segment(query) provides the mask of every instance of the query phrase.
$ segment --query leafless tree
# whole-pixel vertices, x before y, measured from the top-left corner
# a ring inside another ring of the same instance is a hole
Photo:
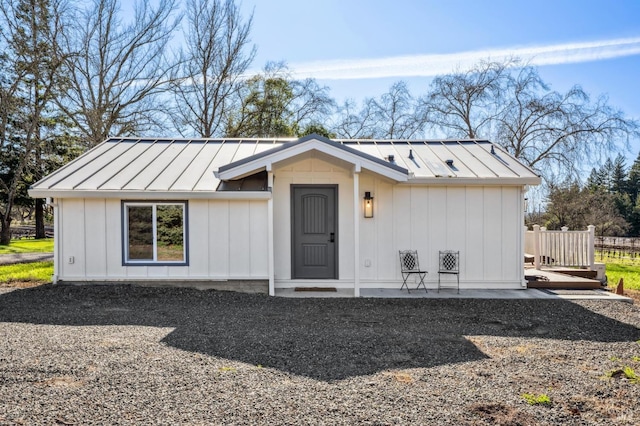
[[[610,106],[606,97],[602,95],[592,102],[589,95],[579,86],[575,86],[565,93],[551,91],[540,77],[536,69],[529,67],[524,67],[516,74],[509,76],[506,86],[505,102],[501,112],[495,119],[496,127],[495,141],[500,144],[522,161],[545,175],[564,171],[559,176],[577,175],[586,164],[592,164],[603,155],[615,149],[617,143],[626,144],[630,136],[637,132],[638,124],[624,116],[622,112]]]
[[[365,99],[359,111],[354,113],[355,103],[350,100],[345,102],[338,112],[338,122],[334,127],[335,132],[341,137],[350,138],[371,138],[404,139],[414,138],[422,133],[425,124],[424,115],[418,104],[409,91],[406,82],[400,81],[393,84],[388,91],[377,98],[371,98]]]
[[[486,137],[491,131],[490,127],[501,110],[501,104],[505,82],[508,75],[508,67],[513,65],[514,61],[500,62],[483,61],[468,71],[452,73],[434,78],[429,93],[422,100],[422,107],[423,113],[431,125],[444,132],[447,137],[470,138]]]
[[[75,54],[67,61],[67,70],[71,83],[67,98],[59,100],[59,105],[69,116],[87,141],[89,147],[94,146],[110,136],[131,135],[162,126],[164,118],[162,114],[167,108],[161,96],[168,88],[175,62],[169,59],[167,46],[180,19],[174,16],[176,9],[175,0],[140,0],[135,3],[133,16],[125,23],[121,16],[119,0],[93,0],[84,10],[78,11],[79,17],[67,40],[67,50]]]
[[[375,108],[374,115],[376,118],[379,136],[383,138],[394,139],[407,139],[412,138],[422,131],[424,124],[423,114],[418,108],[404,81],[400,81],[393,84],[388,92],[382,95],[379,100],[374,101]]]
[[[338,114],[337,123],[331,127],[339,138],[356,139],[370,139],[377,136],[376,110],[375,101],[372,97],[364,101],[361,108],[357,111],[357,105],[355,101],[351,99],[346,100],[338,110]]]
[[[617,146],[626,145],[630,137],[638,134],[638,123],[625,117],[623,113],[610,106],[606,97],[602,96],[593,101],[581,87],[575,86],[565,93],[554,92],[545,84],[534,67],[521,65],[519,60],[511,59],[504,62],[482,62],[471,70],[435,78],[430,91],[422,100],[423,111],[430,124],[450,137],[485,138],[494,140],[516,157],[539,172],[549,182],[561,182],[572,176],[576,177],[581,167],[592,164]]]
[[[187,25],[185,32],[185,47],[181,52],[181,64],[178,78],[172,84],[176,107],[172,115],[175,128],[182,134],[196,134],[202,137],[211,137],[222,133],[228,112],[232,106],[233,95],[244,82],[244,74],[255,57],[256,48],[250,45],[251,15],[247,20],[243,20],[238,7],[233,0],[189,0],[186,7]]]

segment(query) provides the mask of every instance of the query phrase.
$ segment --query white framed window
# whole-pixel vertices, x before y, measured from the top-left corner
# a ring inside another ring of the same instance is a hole
[[[123,230],[123,265],[188,265],[187,217],[188,205],[186,201],[164,201],[160,202],[132,201],[122,202]]]

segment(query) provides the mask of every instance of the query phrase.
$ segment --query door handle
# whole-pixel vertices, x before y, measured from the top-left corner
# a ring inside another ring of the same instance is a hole
[[[335,233],[331,232],[333,233],[330,233],[330,240],[328,241],[332,242],[335,242]]]

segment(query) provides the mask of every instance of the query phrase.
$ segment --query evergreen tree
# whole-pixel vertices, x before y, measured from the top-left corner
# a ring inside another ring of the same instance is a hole
[[[53,117],[48,113],[55,98],[59,96],[64,86],[64,77],[61,71],[64,55],[61,50],[59,41],[62,36],[63,26],[61,4],[53,0],[17,0],[0,2],[0,23],[3,30],[0,37],[0,48],[4,51],[1,74],[5,77],[0,82],[0,100],[2,104],[0,110],[0,156],[12,163],[8,173],[3,173],[0,187],[2,202],[0,208],[0,244],[8,244],[11,236],[10,229],[14,205],[21,199],[21,193],[26,190],[25,178],[32,174],[38,179],[43,162],[44,148],[43,142],[48,127],[45,123]],[[36,216],[39,220],[38,237],[44,236],[44,228],[41,215],[43,204],[42,199],[37,203]]]
[[[267,137],[298,136],[302,134],[307,127],[322,122],[330,113],[335,103],[328,95],[328,88],[319,86],[314,79],[296,80],[291,78],[286,66],[281,63],[269,63],[262,74],[252,77],[239,93],[240,97],[240,106],[235,113],[230,114],[226,128],[225,134],[230,137]]]
[[[631,198],[635,204],[638,198],[638,194],[640,193],[640,153],[629,170],[627,185],[627,190]]]
[[[603,188],[609,192],[611,192],[613,185],[613,176],[614,166],[613,162],[611,158],[607,158],[607,159],[603,165],[599,170],[599,175],[602,182]]]
[[[587,180],[587,188],[594,190],[598,188],[603,188],[604,186],[604,181],[601,173],[594,167],[595,168],[592,168],[591,172]]]
[[[613,167],[611,173],[611,192],[616,193],[622,194],[627,192],[627,174],[625,160],[624,156],[619,153],[613,163]]]

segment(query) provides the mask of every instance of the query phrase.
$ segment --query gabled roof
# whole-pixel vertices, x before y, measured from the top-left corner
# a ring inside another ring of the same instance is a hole
[[[391,162],[383,160],[366,153],[318,135],[312,134],[291,142],[285,143],[281,145],[239,160],[220,167],[216,173],[217,177],[224,180],[235,179],[263,170],[271,171],[273,164],[302,154],[311,151],[317,151],[346,162],[352,164],[358,173],[363,168],[401,183],[408,179],[408,170]]]
[[[327,159],[334,158],[346,166],[351,165],[355,171],[366,170],[398,182],[433,184],[486,185],[513,185],[540,184],[540,179],[535,173],[497,146],[486,140],[420,140],[330,140],[315,134],[299,139],[182,139],[114,138],[109,139],[33,185],[29,192],[32,197],[62,197],[177,198],[231,198],[266,198],[270,196],[267,191],[215,191],[222,179],[235,179],[248,176],[310,152],[320,152]]]

